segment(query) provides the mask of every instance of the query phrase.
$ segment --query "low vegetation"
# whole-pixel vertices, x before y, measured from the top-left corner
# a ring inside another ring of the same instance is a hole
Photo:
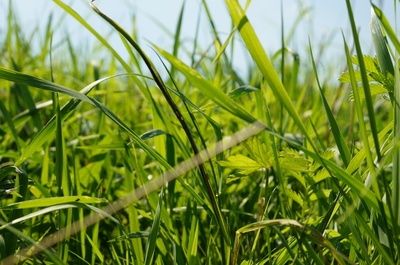
[[[126,59],[79,15],[61,0],[53,1],[96,37],[108,59],[104,64],[91,63],[66,37],[67,49],[60,52],[52,46],[52,35],[57,29],[50,18],[38,50],[34,49],[10,7],[6,34],[1,38],[0,97],[0,258],[4,264],[22,263],[27,264],[398,264],[400,244],[400,122],[398,57],[400,42],[389,21],[377,6],[372,5],[371,30],[376,56],[363,54],[350,2],[346,1],[352,39],[343,38],[343,57],[346,62],[346,71],[336,73],[340,83],[325,82],[315,62],[314,49],[310,44],[307,58],[301,58],[284,44],[272,58],[263,49],[243,7],[236,0],[225,0],[233,25],[231,37],[221,37],[213,27],[214,18],[206,11],[216,45],[206,51],[196,49],[186,58],[195,58],[191,63],[180,60],[179,54],[187,52],[180,40],[184,7],[178,20],[172,51],[153,45],[163,64],[152,62],[134,38],[92,3],[93,12],[102,17],[120,35],[128,55]],[[239,73],[231,61],[235,38],[240,38],[251,59],[248,76]],[[203,1],[204,11],[213,8]]]

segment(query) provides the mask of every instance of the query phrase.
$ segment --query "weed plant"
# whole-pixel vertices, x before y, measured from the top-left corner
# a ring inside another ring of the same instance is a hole
[[[396,32],[378,7],[372,4],[371,29],[376,56],[363,54],[350,2],[346,1],[353,39],[343,38],[343,57],[347,59],[346,70],[338,76],[340,85],[321,82],[313,47],[309,45],[307,58],[301,58],[282,41],[282,47],[271,59],[263,49],[246,15],[246,7],[233,0],[224,1],[233,24],[229,38],[218,36],[208,2],[202,1],[216,44],[207,51],[200,50],[195,39],[192,45],[197,47],[187,58],[196,58],[188,65],[177,54],[189,50],[179,41],[185,7],[178,18],[172,51],[152,45],[164,64],[152,62],[132,35],[128,33],[91,1],[92,9],[119,34],[129,55],[127,59],[62,0],[53,1],[94,36],[109,55],[108,63],[96,64],[74,47],[66,35],[67,50],[53,54],[52,34],[57,30],[50,17],[38,52],[33,50],[31,40],[24,34],[11,6],[8,11],[7,30],[1,39],[0,96],[0,258],[3,264],[335,264],[399,264],[400,184],[400,125],[398,56],[400,45]],[[234,39],[239,37],[252,59],[248,78],[237,72],[230,59],[235,47]]]

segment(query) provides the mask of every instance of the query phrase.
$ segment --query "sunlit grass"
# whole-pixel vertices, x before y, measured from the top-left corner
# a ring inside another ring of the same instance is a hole
[[[52,52],[51,36],[57,30],[50,18],[39,53],[32,51],[27,37],[18,30],[20,26],[10,7],[0,69],[0,197],[0,257],[5,264],[21,263],[90,264],[397,264],[399,260],[399,216],[398,87],[397,54],[400,50],[399,40],[382,12],[375,5],[371,22],[376,58],[365,55],[359,39],[350,1],[346,1],[353,39],[343,38],[343,57],[347,64],[346,72],[336,73],[341,83],[339,88],[322,79],[313,51],[325,48],[308,45],[308,58],[299,58],[299,53],[284,46],[272,57],[266,53],[245,13],[246,8],[233,0],[225,0],[233,25],[231,37],[221,37],[213,27],[212,6],[202,2],[215,39],[214,45],[201,60],[188,64],[178,56],[184,48],[179,36],[183,23],[184,6],[178,19],[172,49],[152,45],[165,64],[155,63],[146,55],[137,41],[102,10],[91,3],[94,10],[119,33],[130,58],[125,57],[63,1],[54,0],[61,8],[99,41],[109,55],[106,65],[79,61],[86,57],[66,39],[68,57]],[[230,58],[235,45],[232,36],[240,38],[252,61],[248,78],[237,72]],[[197,58],[197,50],[187,58]],[[354,54],[348,46],[355,46]]]

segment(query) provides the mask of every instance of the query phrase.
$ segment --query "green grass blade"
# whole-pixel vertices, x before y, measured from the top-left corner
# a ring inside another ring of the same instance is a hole
[[[255,32],[247,18],[243,9],[240,5],[238,1],[232,0],[226,0],[226,4],[230,13],[231,17],[239,32],[247,48],[258,68],[276,96],[288,112],[293,119],[295,123],[305,135],[313,146],[313,142],[309,134],[305,128],[300,117],[295,108],[290,98],[272,64],[269,58],[263,48]]]
[[[187,65],[177,58],[160,48],[156,47],[157,51],[170,63],[175,66],[177,70],[178,70],[188,78],[192,85],[200,89],[203,94],[212,100],[219,106],[247,122],[252,123],[256,121],[256,119],[228,96],[220,89],[214,86],[212,82],[207,80],[199,75],[196,71]]]
[[[159,73],[151,61],[146,54],[131,36],[122,28],[114,21],[109,17],[103,13],[93,4],[94,0],[90,2],[92,9],[111,25],[121,34],[125,37],[127,41],[131,44],[140,55],[144,61],[154,80],[158,87],[161,91],[167,103],[168,103],[183,129],[189,141],[191,147],[195,155],[199,154],[199,150],[190,129],[178,107],[170,95],[166,86]],[[199,162],[198,169],[199,167],[200,176],[205,188],[205,191],[211,203],[214,215],[221,229],[224,239],[226,243],[230,244],[230,237],[224,220],[214,192],[212,189],[208,175],[206,170],[203,164]]]
[[[190,230],[189,241],[188,247],[187,247],[189,259],[188,257],[188,264],[198,264],[197,258],[195,257],[199,256],[197,254],[199,241],[198,240],[199,232],[198,221],[194,218],[193,217]]]
[[[52,82],[21,73],[13,70],[0,67],[0,79],[2,79],[21,84],[42,89],[53,92],[61,93],[86,102],[91,103],[91,100],[83,94],[74,90]]]
[[[380,20],[381,24],[385,31],[387,35],[394,45],[395,49],[399,54],[400,52],[400,41],[397,34],[396,33],[391,26],[390,23],[384,14],[376,5],[372,4],[372,7],[374,11],[374,13],[378,18]]]
[[[315,63],[311,45],[311,42],[310,44],[310,48],[311,60],[313,65],[314,73],[315,74],[317,83],[320,93],[323,104],[329,123],[331,127],[334,138],[340,154],[343,161],[346,167],[349,165],[351,157],[350,152],[342,133],[340,130],[338,125],[327,101],[325,97],[321,86],[319,80],[317,70]]]
[[[2,208],[3,210],[22,209],[34,208],[47,207],[62,204],[73,203],[94,204],[107,203],[107,200],[103,198],[98,198],[86,196],[63,196],[61,197],[55,197],[39,199],[31,200],[24,201],[10,204]]]
[[[56,180],[58,188],[58,196],[61,196],[63,191],[63,184],[66,186],[64,192],[68,191],[69,187],[68,183],[63,183],[65,174],[64,173],[64,168],[66,164],[65,161],[65,152],[64,139],[62,129],[62,117],[58,99],[58,93],[53,96],[53,103],[55,114],[55,122],[56,126],[55,131],[56,152],[55,157],[56,161],[55,162],[55,170]],[[67,193],[66,195],[71,195]]]
[[[147,244],[146,248],[145,263],[143,264],[148,265],[153,264],[154,252],[155,252],[157,237],[158,239],[158,234],[160,229],[161,215],[161,211],[164,194],[163,189],[162,189],[160,193],[158,202],[156,210],[154,216],[153,222]]]
[[[28,188],[28,177],[25,171],[13,166],[7,166],[0,169],[0,175],[4,176],[5,174],[9,174],[12,172],[16,174],[17,178],[15,182],[15,188],[18,188],[18,192],[20,196],[14,196],[15,203],[22,203],[26,199]],[[13,255],[18,248],[19,248],[17,244],[18,238],[17,234],[10,231],[4,234],[4,239],[7,243],[7,247],[5,251],[5,256]],[[21,217],[23,215],[23,211],[20,209],[13,209],[7,216],[8,220],[11,221]]]
[[[373,162],[373,158],[371,152],[368,150],[371,150],[370,145],[368,139],[368,134],[364,120],[364,116],[362,110],[362,106],[360,98],[358,92],[358,85],[357,85],[349,51],[346,41],[344,40],[345,49],[348,65],[351,82],[351,87],[353,91],[355,104],[356,106],[356,111],[360,128],[361,138],[365,147],[367,164],[370,172],[371,183],[365,183],[368,187],[372,184],[375,193],[380,197],[380,193],[376,178],[375,170],[375,166]],[[375,135],[373,133],[372,137],[375,145],[378,140],[379,134]],[[365,75],[365,70],[364,73]]]
[[[183,23],[183,19],[185,7],[185,0],[182,4],[182,6],[179,14],[175,32],[174,37],[174,42],[172,54],[177,57],[178,57],[178,53],[180,49],[181,45],[181,41],[180,40],[182,27]],[[173,64],[170,71],[170,74],[173,78],[175,71]]]
[[[21,145],[19,136],[11,116],[9,112],[5,106],[2,100],[0,100],[0,111],[10,129],[11,133],[13,137],[17,147],[20,152],[21,149]]]
[[[374,140],[376,154],[379,160],[381,159],[380,148],[380,144],[377,138],[378,133],[376,125],[375,115],[373,105],[369,84],[367,75],[366,71],[366,67],[363,58],[363,56],[357,30],[351,5],[350,1],[346,0],[346,4],[349,18],[353,37],[355,47],[359,64],[362,81],[362,86],[364,90],[364,93],[368,115],[371,132]]]
[[[19,166],[44,144],[47,141],[52,138],[56,129],[56,119],[57,115],[54,115],[49,121],[41,130],[35,137],[28,146],[23,152],[20,157],[15,163],[16,166]],[[76,99],[72,99],[64,105],[60,110],[59,116],[60,120],[65,120],[68,116],[79,104],[81,100]],[[107,77],[92,83],[80,91],[79,95],[85,96],[85,102],[86,98],[91,102],[85,95],[91,91],[95,86],[111,77]],[[45,83],[48,81],[40,79],[39,81]]]
[[[374,10],[372,10],[371,14],[371,18],[370,27],[373,43],[381,72],[382,72],[386,77],[389,72],[393,77],[394,73],[394,70],[393,65],[388,49],[385,39],[382,32],[380,23]]]
[[[394,119],[395,123],[394,134],[394,147],[392,181],[392,203],[395,229],[394,238],[397,238],[396,242],[398,243],[400,222],[400,104],[399,106],[400,98],[400,66],[399,62],[400,56],[400,44],[398,39],[396,35],[391,37],[391,39],[394,44],[396,48],[394,58],[396,72],[395,70],[394,77],[395,80],[394,85],[394,99],[395,97],[394,111],[395,115]],[[384,21],[382,21],[387,32],[388,31],[388,27]],[[396,4],[395,6],[395,12],[396,10]]]
[[[132,72],[131,68],[123,59],[119,54],[112,46],[109,41],[108,41],[99,33],[92,27],[87,22],[84,18],[83,18],[69,6],[60,0],[53,0],[56,4],[60,6],[63,10],[69,14],[74,18],[84,27],[88,30],[100,41],[102,45],[108,49],[111,53],[124,68],[127,72]]]

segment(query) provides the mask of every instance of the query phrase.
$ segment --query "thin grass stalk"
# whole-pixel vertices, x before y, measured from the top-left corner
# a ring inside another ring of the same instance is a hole
[[[185,2],[186,4],[185,0],[182,5],[178,19],[174,36],[173,55],[176,56],[178,55],[179,49],[181,46],[180,38],[181,34],[181,31],[183,23],[183,16],[185,8]],[[172,64],[171,66],[170,73],[171,76],[175,76],[175,68]]]
[[[202,4],[206,13],[209,22],[216,42],[219,47],[222,43],[219,36],[218,31],[213,20],[206,0],[202,0]],[[233,68],[231,63],[227,64],[229,72],[233,75],[234,79],[240,86],[244,85],[244,82]],[[220,49],[220,51],[213,61],[217,61],[221,55],[223,56],[224,60],[224,61],[229,62],[229,58],[225,52],[226,47],[229,42],[231,36],[230,35],[227,42]],[[231,49],[231,55],[233,55],[234,43],[233,41],[231,44],[232,51]],[[230,57],[233,58],[233,56]]]
[[[395,104],[393,104],[394,110],[394,143],[393,148],[394,152],[393,159],[392,185],[392,203],[394,218],[393,223],[395,227],[395,231],[398,232],[400,228],[400,103],[400,67],[399,61],[400,57],[399,54],[398,49],[395,49],[395,67],[396,71],[394,73],[395,82],[394,83],[394,98]],[[396,1],[394,1],[394,11],[396,14]],[[395,24],[397,27],[397,19],[396,20]],[[396,232],[395,235],[399,235]],[[397,32],[397,28],[395,31]]]

